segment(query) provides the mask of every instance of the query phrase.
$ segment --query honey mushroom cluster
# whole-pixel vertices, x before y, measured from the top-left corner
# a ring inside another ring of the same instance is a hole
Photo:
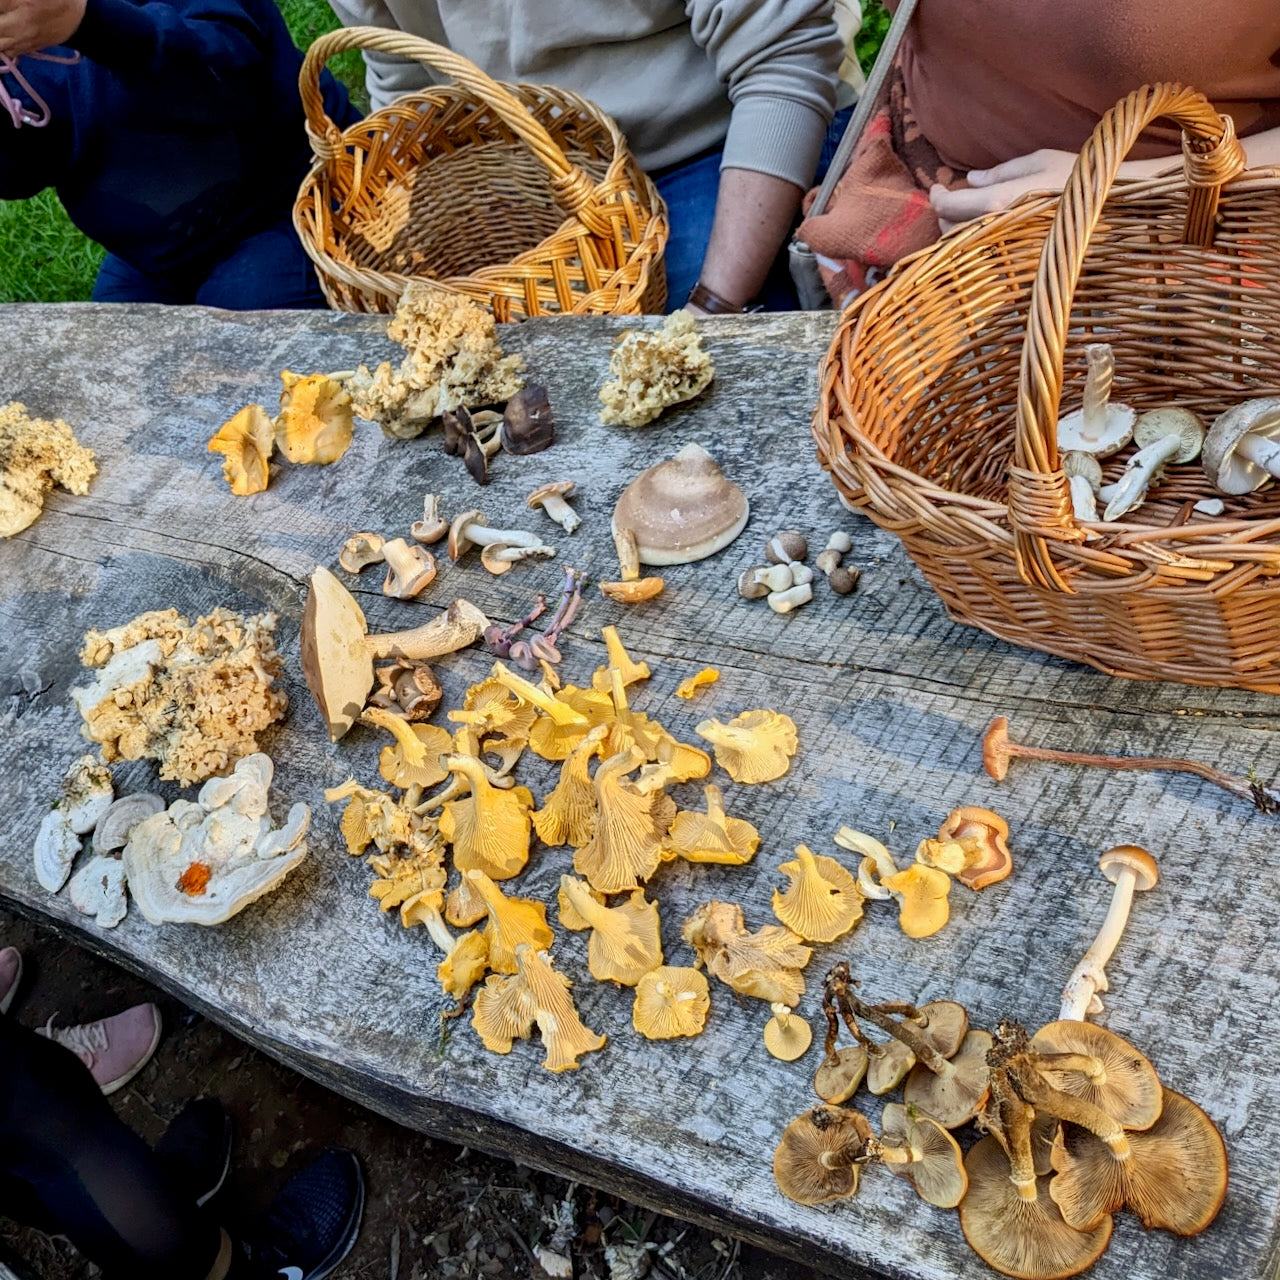
[[[699,1033],[710,1005],[708,982],[698,968],[666,965],[661,942],[659,904],[646,896],[646,885],[667,860],[743,865],[755,855],[760,835],[748,822],[727,815],[719,787],[705,786],[706,812],[680,811],[666,788],[710,775],[712,758],[630,707],[628,688],[651,676],[647,664],[633,660],[613,627],[604,629],[608,663],[595,671],[590,687],[562,686],[552,664],[543,658],[536,685],[498,661],[489,678],[468,690],[461,707],[447,713],[452,729],[405,720],[376,705],[362,710],[360,720],[394,736],[378,760],[382,780],[403,793],[364,787],[353,779],[325,793],[328,801],[346,801],[340,829],[351,854],[366,854],[375,878],[370,890],[384,911],[397,910],[403,926],[422,925],[443,951],[437,978],[460,1012],[473,987],[489,974],[474,1000],[473,1026],[487,1048],[504,1054],[537,1028],[547,1051],[543,1066],[556,1072],[577,1066],[580,1055],[603,1047],[606,1039],[584,1026],[573,1005],[570,982],[552,964],[553,933],[544,903],[508,894],[502,887],[526,869],[534,832],[547,848],[572,847],[572,873],[561,875],[557,904],[562,928],[590,932],[586,954],[593,978],[634,988],[633,1026],[642,1034],[660,1040]],[[683,930],[703,966],[738,990],[794,1004],[804,986],[794,965],[807,962],[810,953],[790,931],[773,927],[748,936],[740,908],[714,901],[694,914]],[[797,746],[795,726],[776,712],[756,711],[699,725],[722,767],[738,783],[782,777]],[[560,778],[539,806],[513,773],[525,750],[560,765]]]
[[[765,546],[765,565],[749,567],[741,572],[737,580],[738,594],[747,600],[764,598],[774,612],[785,614],[812,601],[815,572],[806,563],[809,551],[808,540],[798,530],[786,530],[771,538]],[[860,575],[860,570],[844,566],[843,559],[852,549],[852,540],[846,532],[838,531],[831,534],[825,547],[816,558],[817,569],[825,576],[832,591],[838,595],[849,595],[855,588]]]

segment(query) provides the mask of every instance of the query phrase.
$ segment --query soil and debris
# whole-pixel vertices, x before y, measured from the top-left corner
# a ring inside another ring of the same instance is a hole
[[[823,1280],[822,1276],[713,1232],[656,1214],[596,1190],[403,1129],[295,1074],[155,989],[45,928],[0,910],[0,946],[15,945],[23,952],[27,972],[12,1013],[26,1026],[37,1026],[57,1012],[59,1023],[90,1020],[147,999],[160,1004],[166,1031],[153,1062],[111,1100],[121,1116],[151,1142],[190,1096],[215,1096],[227,1106],[236,1124],[233,1174],[215,1204],[232,1224],[257,1212],[307,1153],[326,1145],[346,1145],[361,1154],[369,1194],[363,1229],[355,1250],[331,1280],[518,1280],[570,1274],[578,1280]],[[21,1280],[90,1280],[99,1273],[63,1239],[18,1227],[0,1215],[0,1273],[6,1263]],[[860,1280],[847,1270],[840,1280]]]

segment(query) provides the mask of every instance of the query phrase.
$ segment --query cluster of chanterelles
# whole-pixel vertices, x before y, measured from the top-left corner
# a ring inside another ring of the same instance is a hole
[[[1047,1280],[1079,1274],[1097,1260],[1110,1241],[1113,1213],[1129,1207],[1145,1225],[1190,1237],[1211,1224],[1226,1196],[1227,1166],[1224,1144],[1210,1118],[1188,1098],[1162,1085],[1152,1064],[1133,1046],[1112,1032],[1072,1017],[1053,1022],[1031,1035],[1018,1023],[1002,1021],[993,1034],[970,1028],[967,1011],[953,1002],[865,1004],[854,992],[848,965],[840,962],[826,976],[823,1006],[828,1022],[825,1056],[814,1081],[822,1103],[789,1124],[775,1152],[774,1173],[782,1193],[803,1204],[818,1204],[855,1195],[863,1165],[878,1160],[909,1181],[924,1200],[941,1208],[957,1208],[967,1242],[992,1268],[1023,1280]],[[865,1077],[871,1093],[885,1094],[905,1080],[902,1104],[886,1104],[879,1139],[862,1113],[845,1107]],[[971,1123],[984,1135],[963,1155],[949,1131]],[[858,1020],[888,1032],[889,1041],[878,1045],[865,1035]],[[856,1040],[850,1048],[836,1048],[841,1021]]]

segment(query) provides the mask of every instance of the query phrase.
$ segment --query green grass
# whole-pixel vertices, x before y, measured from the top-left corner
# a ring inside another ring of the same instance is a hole
[[[0,303],[81,301],[88,299],[104,251],[85,237],[72,225],[53,191],[47,190],[27,201],[0,201]],[[340,25],[325,0],[276,0],[296,43],[304,50],[319,35]],[[363,65],[358,51],[347,52],[334,59],[329,66],[348,86],[361,107],[368,107],[363,84]]]
[[[88,300],[102,255],[101,248],[78,232],[71,224],[55,194],[49,190],[28,201],[0,202],[0,302],[56,302]],[[325,0],[276,0],[297,45],[304,50],[318,36],[340,25]],[[863,25],[854,45],[861,63],[868,71],[891,19],[880,0],[865,0]],[[361,108],[368,108],[363,83],[363,67],[358,50],[336,56],[329,65],[334,74],[345,82]]]

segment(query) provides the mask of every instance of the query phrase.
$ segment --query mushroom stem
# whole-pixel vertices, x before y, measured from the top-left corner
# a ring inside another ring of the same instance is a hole
[[[566,576],[559,605],[545,633],[545,638],[548,643],[555,644],[576,614],[581,605],[581,590],[585,575],[571,567],[566,570]]]
[[[401,657],[413,660],[428,660],[467,646],[479,638],[489,621],[478,608],[461,599],[453,602],[445,613],[420,627],[410,630],[366,636],[366,646],[371,658]]]
[[[1031,1135],[1035,1110],[1016,1094],[1006,1070],[993,1067],[989,1077],[992,1098],[998,1110],[999,1120],[1010,1161],[1010,1179],[1022,1200],[1035,1201],[1038,1195]]]
[[[920,1062],[937,1075],[946,1077],[954,1074],[956,1068],[932,1047],[920,1032],[908,1022],[900,1022],[880,1011],[879,1007],[867,1005],[846,989],[841,994],[841,998],[847,1001],[856,1016],[869,1021],[908,1047]]]
[[[541,546],[541,540],[539,536],[529,532],[517,530],[498,530],[478,522],[470,522],[463,526],[462,535],[469,541],[477,546],[482,547],[495,543],[502,543],[508,546],[531,547]]]
[[[1055,1088],[1036,1069],[1034,1054],[1018,1053],[1009,1058],[1006,1068],[1017,1093],[1034,1108],[1045,1111],[1059,1119],[1087,1129],[1107,1145],[1116,1160],[1127,1160],[1131,1154],[1131,1146],[1122,1125],[1096,1105]]]
[[[1092,1055],[1079,1053],[1064,1052],[1060,1053],[1036,1053],[1034,1057],[1038,1066],[1059,1072],[1076,1072],[1085,1076],[1093,1083],[1101,1083],[1106,1077],[1105,1068],[1101,1060]]]
[[[553,697],[542,689],[518,676],[500,663],[496,663],[493,670],[493,678],[499,681],[520,699],[541,711],[560,727],[587,727],[588,718],[567,704]]]
[[[581,519],[566,500],[558,494],[552,494],[543,500],[542,505],[547,515],[564,529],[566,533],[572,533],[581,525]]]
[[[1103,521],[1113,521],[1138,506],[1143,500],[1151,484],[1163,468],[1181,449],[1181,438],[1175,433],[1163,437],[1139,450],[1131,456],[1119,480],[1112,486],[1103,515]]]
[[[1095,491],[1085,476],[1076,474],[1069,477],[1069,484],[1074,516],[1077,520],[1097,522],[1098,514]]]
[[[1083,427],[1082,434],[1087,441],[1096,442],[1105,431],[1107,420],[1107,410],[1114,378],[1114,356],[1109,343],[1091,343],[1085,347],[1087,370],[1083,392],[1082,409]]]
[[[429,935],[436,944],[444,953],[446,957],[451,954],[456,944],[456,940],[449,931],[438,911],[427,911],[423,921]]]
[[[1017,743],[1008,737],[1008,721],[1003,715],[993,720],[984,740],[984,765],[988,774],[999,781],[1006,775],[1008,758],[1020,758],[1108,768],[1117,770],[1174,771],[1191,773],[1253,804],[1260,812],[1270,814],[1280,812],[1280,792],[1255,781],[1237,777],[1193,760],[1162,757],[1116,757],[1032,747]]]
[[[485,629],[484,636],[487,648],[498,656],[505,658],[509,656],[512,643],[518,633],[528,627],[544,613],[547,607],[545,594],[539,593],[533,609],[529,613],[506,628],[502,628],[495,624]]]
[[[1251,434],[1243,437],[1236,447],[1236,454],[1266,471],[1273,477],[1280,478],[1280,440],[1272,440],[1261,434]]]

